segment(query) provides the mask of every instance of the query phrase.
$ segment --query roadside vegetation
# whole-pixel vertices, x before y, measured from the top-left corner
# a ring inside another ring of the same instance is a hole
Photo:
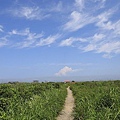
[[[74,109],[74,120],[120,120],[120,81],[102,81],[96,82],[92,81],[94,82],[81,82],[74,84],[71,85],[71,88],[73,92],[73,95],[75,99],[75,103],[76,107]]]
[[[17,83],[13,84],[0,84],[0,120],[55,120],[61,110],[62,110],[67,93],[66,88],[66,86],[62,83]]]

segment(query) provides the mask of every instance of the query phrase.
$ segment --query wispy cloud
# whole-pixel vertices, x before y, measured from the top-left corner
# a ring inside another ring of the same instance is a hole
[[[109,9],[108,11],[104,12],[97,16],[98,20],[97,24],[96,25],[101,28],[104,29],[109,30],[113,29],[112,23],[111,23],[110,19],[115,12],[115,9]]]
[[[114,42],[107,43],[103,45],[98,48],[98,53],[100,53],[104,52],[108,54],[113,53],[117,54],[120,53],[120,41],[112,41]]]
[[[3,29],[5,28],[1,25],[0,26],[0,47],[2,47],[8,44],[8,37],[10,36],[6,35],[6,34]]]
[[[88,52],[91,51],[97,53],[103,53],[103,57],[108,58],[106,57],[110,58],[117,54],[120,54],[119,52],[120,50],[119,51],[120,28],[120,20],[114,20],[113,18],[118,10],[119,9],[118,6],[104,10],[106,0],[93,0],[90,2],[82,0],[75,0],[74,8],[72,12],[70,13],[68,21],[63,25],[63,29],[68,32],[72,32],[79,31],[84,27],[86,27],[89,23],[89,25],[93,26],[94,31],[93,33],[95,34],[88,33],[88,35],[84,37],[79,37],[79,39],[75,39],[72,37],[67,38],[60,43],[60,46],[67,46],[76,47],[80,49],[84,52]],[[92,5],[92,8],[86,8],[87,4],[96,4],[98,7]],[[85,11],[84,9],[85,7]],[[81,41],[82,40],[84,41]]]
[[[114,34],[118,36],[120,35],[120,20],[117,21],[117,22],[113,24],[114,28]]]
[[[21,48],[34,47],[38,47],[47,45],[49,46],[58,40],[61,35],[60,34],[52,35],[49,36],[45,38],[44,34],[43,32],[39,33],[31,32],[29,28],[25,28],[27,29],[19,30],[14,29],[6,34],[8,34],[7,36],[9,37],[3,36],[5,37],[2,37],[1,38],[1,46],[5,45],[6,43],[6,41],[10,41],[11,44],[9,45],[12,47]],[[4,42],[3,39],[4,38]],[[14,40],[15,38],[15,42]]]
[[[71,32],[76,31],[88,24],[95,22],[94,21],[94,17],[90,17],[88,14],[84,13],[84,14],[77,11],[73,11],[70,15],[69,20],[65,25],[64,23],[63,29],[66,30],[67,30]],[[89,18],[89,22],[88,20]]]
[[[98,3],[95,8],[96,8],[96,10],[100,9],[105,7],[105,4],[107,0],[92,0],[93,2]]]
[[[87,40],[80,38],[76,38],[70,37],[70,38],[63,40],[62,41],[60,44],[60,46],[73,46],[73,43],[78,42],[85,42]]]
[[[96,33],[92,38],[88,38],[94,41],[95,42],[97,42],[103,39],[104,37],[105,39],[105,35],[101,33],[100,34]]]
[[[79,10],[81,11],[84,7],[84,4],[85,0],[75,0],[75,5],[78,9]]]
[[[55,42],[60,36],[61,35],[58,34],[54,35],[53,36],[51,35],[46,38],[41,38],[40,41],[35,45],[38,46],[42,46],[49,45]]]
[[[98,7],[92,6],[89,7],[85,4],[88,4],[88,1],[82,0],[75,0],[74,6],[73,7],[73,11],[70,13],[68,21],[63,25],[63,29],[71,32],[77,31],[82,28],[89,24],[96,23],[98,20],[97,16],[95,16],[95,12],[100,9],[102,8],[101,5],[103,6],[106,0],[100,0],[102,1],[98,0],[94,0],[89,2],[92,4],[98,2]]]
[[[2,47],[8,44],[8,41],[7,36],[3,36],[5,37],[1,37],[0,40],[0,47]]]
[[[99,15],[98,16],[99,19],[97,23],[98,27],[98,28],[100,32],[99,35],[97,32],[93,37],[85,38],[89,40],[86,41],[89,41],[87,45],[88,46],[83,47],[84,52],[91,51],[93,51],[97,53],[103,53],[103,57],[108,58],[112,58],[114,55],[119,54],[120,54],[120,40],[119,42],[120,36],[120,20],[114,21],[116,22],[111,21],[112,14],[113,16],[115,12],[114,8],[112,11],[112,9],[107,12],[105,12]]]
[[[34,33],[32,33],[29,28],[27,28],[25,29],[20,31],[16,30],[12,30],[10,33],[9,31],[10,39],[15,36],[18,36],[18,38],[21,38],[20,42],[14,43],[14,45],[12,46],[22,48],[28,47],[32,47],[35,46],[36,42],[41,38],[43,37],[43,33],[38,33],[40,34]]]
[[[12,30],[12,31],[8,33],[11,35],[15,35],[24,36],[28,37],[26,39],[28,40],[41,38],[43,35],[43,33],[38,34],[36,33],[32,33],[29,28],[27,28],[25,29],[20,31],[16,30]]]
[[[49,11],[54,12],[62,12],[64,8],[63,9],[63,5],[62,1],[58,1],[58,3],[55,3],[52,7],[48,8]]]
[[[84,52],[94,51],[96,53],[103,53],[103,57],[106,58],[112,58],[114,55],[119,54],[120,54],[120,41],[111,40],[108,42],[107,42],[104,40],[108,38],[106,36],[105,39],[100,42],[96,43],[90,43],[86,46],[81,48]]]
[[[3,32],[3,27],[4,26],[0,25],[0,32]]]
[[[21,17],[31,20],[41,20],[47,17],[49,17],[49,14],[44,13],[43,10],[38,7],[22,7],[15,9],[11,9],[10,12],[11,13],[15,16],[20,17]]]
[[[82,48],[82,49],[84,52],[95,51],[97,46],[96,44],[88,44],[88,45]]]
[[[16,30],[15,29],[8,33],[11,35],[17,35],[24,36],[28,36],[30,32],[29,28],[27,28],[25,29],[20,31]]]
[[[110,8],[105,4],[107,0],[89,0],[91,1],[83,0],[75,0],[71,3],[70,1],[69,11],[68,8],[65,12],[65,8],[63,2],[63,1],[54,2],[46,7],[45,8],[36,6],[31,7],[27,6],[18,6],[18,8],[12,9],[9,12],[18,17],[25,18],[31,20],[41,20],[50,16],[56,16],[56,11],[61,21],[58,27],[63,29],[57,30],[54,34],[50,32],[47,36],[41,32],[42,33],[31,32],[29,28],[24,29],[22,30],[18,30],[14,29],[9,32],[5,33],[4,28],[1,24],[0,26],[0,46],[4,46],[4,45],[8,44],[8,38],[11,44],[11,46],[21,48],[30,47],[34,47],[49,46],[54,43],[58,43],[54,45],[59,45],[59,47],[66,46],[70,46],[75,48],[75,47],[83,52],[87,52],[102,53],[104,58],[110,58],[117,54],[120,54],[120,50],[119,49],[120,45],[119,40],[120,42],[120,21],[119,16],[117,17],[119,9],[118,5],[114,6]],[[67,8],[69,3],[66,4]],[[56,20],[54,17],[52,19]],[[4,37],[8,35],[9,37]],[[64,20],[62,19],[65,18]]]

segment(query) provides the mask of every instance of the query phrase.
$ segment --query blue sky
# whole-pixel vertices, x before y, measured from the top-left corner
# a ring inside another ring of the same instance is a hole
[[[118,0],[113,1],[113,0],[63,0],[0,0],[0,79],[3,83],[4,80],[15,80],[19,79],[24,80],[30,80],[36,79],[43,80],[42,78],[49,80],[59,80],[69,79],[82,80],[83,76],[85,80],[94,79],[120,79],[120,1]]]

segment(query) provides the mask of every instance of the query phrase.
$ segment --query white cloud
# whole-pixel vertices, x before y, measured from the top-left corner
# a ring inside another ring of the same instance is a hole
[[[60,46],[73,46],[73,42],[74,43],[79,41],[80,42],[85,42],[87,40],[80,38],[76,38],[70,37],[70,38],[63,40],[60,44]]]
[[[0,47],[2,47],[8,44],[8,35],[6,35],[3,29],[4,28],[1,24],[0,27]]]
[[[114,41],[103,43],[106,41],[95,44],[91,44],[93,43],[86,45],[88,46],[86,46],[82,48],[81,48],[84,52],[93,51],[97,53],[103,53],[103,57],[106,58],[112,58],[114,55],[119,54],[120,54],[120,41]]]
[[[10,10],[10,12],[14,15],[18,17],[23,17],[27,19],[34,20],[41,20],[49,16],[49,14],[46,14],[42,11],[43,10],[38,7],[21,7],[21,8]]]
[[[96,33],[93,37],[94,42],[95,41],[99,41],[104,38],[105,38],[105,35],[104,34],[100,34]]]
[[[34,42],[35,44],[35,39],[34,39],[30,41],[25,41],[16,43],[13,47],[24,48],[29,47],[33,47]]]
[[[81,49],[85,52],[93,51],[97,50],[97,49],[99,45],[99,43],[100,45],[102,41],[103,43],[103,38],[104,40],[106,36],[104,34],[100,33],[95,33],[93,36],[85,38],[83,39],[86,39],[86,44],[88,44],[84,47],[80,47],[80,49]]]
[[[29,40],[41,38],[43,35],[43,33],[38,34],[36,33],[32,33],[29,28],[26,28],[26,29],[19,31],[15,30],[11,30],[13,31],[8,33],[11,35],[17,35],[22,36],[26,36],[26,39]]]
[[[115,12],[115,10],[113,9],[111,9],[107,11],[102,13],[101,14],[97,16],[98,20],[98,22],[96,24],[97,26],[103,29],[109,30],[113,29],[113,26],[111,21],[109,21],[109,20]]]
[[[0,25],[0,32],[3,32],[3,27],[4,26]]]
[[[118,6],[113,6],[113,8],[108,9],[109,5],[105,8],[102,7],[105,5],[106,0],[89,0],[91,1],[83,0],[74,0],[74,3],[72,5],[68,3],[70,6],[65,8],[63,2],[59,1],[60,2],[53,2],[51,7],[51,3],[48,7],[49,8],[31,7],[19,7],[16,9],[12,9],[10,12],[14,15],[18,17],[21,17],[32,20],[40,20],[45,18],[49,16],[48,12],[52,15],[55,15],[55,11],[57,11],[57,16],[60,15],[59,17],[68,18],[68,19],[64,21],[62,32],[64,36],[61,37],[59,34],[53,35],[50,33],[50,35],[46,36],[43,35],[43,33],[35,33],[31,32],[29,28],[20,31],[15,29],[10,32],[9,31],[9,36],[10,40],[9,40],[12,44],[14,46],[22,48],[27,47],[36,47],[48,45],[48,46],[54,43],[60,38],[59,42],[59,46],[69,46],[79,48],[82,50],[80,51],[86,52],[91,51],[97,53],[102,53],[104,58],[110,58],[114,56],[116,54],[120,54],[120,48],[119,50],[120,45],[119,40],[120,42],[120,21],[118,17],[116,16],[119,8],[115,8]],[[0,25],[0,35],[2,34],[0,45],[1,46],[7,45],[7,41],[3,39],[6,33],[3,32],[3,26]],[[63,12],[64,11],[61,16],[61,11]],[[84,29],[80,29],[84,27],[86,27]],[[66,38],[62,40],[61,39],[61,38]],[[75,34],[72,34],[73,31]],[[90,26],[86,25],[90,24]],[[78,37],[74,37],[74,35],[76,36]],[[54,3],[55,6],[53,6]]]
[[[51,35],[46,38],[42,38],[36,45],[37,46],[42,46],[49,45],[55,42],[60,36],[61,35],[56,34],[58,35],[52,35],[54,36]]]
[[[65,76],[66,74],[74,71],[71,67],[66,66],[60,70],[59,71],[59,72],[54,75],[58,76]]]
[[[65,40],[63,40],[60,44],[60,46],[71,46],[74,41],[74,39],[73,38],[69,38]]]
[[[61,41],[60,46],[72,46],[76,47],[77,46],[81,43],[81,47],[83,42],[84,43],[88,44],[87,46],[86,47],[82,47],[82,50],[84,50],[84,52],[95,50],[96,46],[95,44],[98,42],[101,42],[106,36],[104,34],[100,33],[95,33],[93,36],[84,38],[77,38],[71,37],[67,39]],[[91,43],[89,44],[87,43]]]
[[[112,10],[110,12],[110,10],[103,14],[102,16],[102,14],[98,16],[96,15],[96,11],[102,8],[103,8],[104,4],[107,1],[105,0],[93,0],[89,1],[85,0],[75,0],[74,7],[73,5],[73,10],[69,16],[69,20],[63,25],[63,29],[72,32],[76,31],[82,28],[87,25],[93,23],[97,23],[95,22],[99,21],[97,24],[97,26],[102,26],[103,28],[103,21],[105,17],[105,16],[104,14],[105,14],[108,16],[106,17],[111,16],[109,14]],[[93,4],[96,3],[95,7],[94,5],[93,5],[89,7],[86,5],[89,3]],[[108,28],[110,26],[110,22],[108,23],[107,24]],[[108,12],[109,12],[108,15],[107,12]]]
[[[101,53],[104,52],[109,54],[112,53],[117,53],[115,54],[120,53],[120,41],[115,41],[113,42],[107,43],[103,45],[100,46],[97,51],[99,52],[97,53]]]
[[[13,47],[17,47],[21,48],[28,47],[32,47],[36,45],[34,44],[38,43],[36,42],[40,40],[38,39],[41,39],[43,37],[43,33],[38,33],[40,34],[34,33],[32,33],[29,28],[27,28],[25,29],[20,31],[16,30],[11,30],[13,31],[9,32],[10,38],[14,37],[15,36],[20,36],[17,38],[21,39],[21,41],[16,43],[14,43]]]
[[[5,37],[1,37],[0,40],[0,47],[2,47],[8,44],[7,36],[3,36]]]
[[[80,10],[82,10],[84,8],[84,4],[85,0],[75,0],[75,6]]]
[[[11,30],[13,31],[9,32],[10,35],[14,35],[27,36],[30,34],[30,29],[28,28],[25,29],[20,31],[16,30]]]
[[[44,36],[43,32],[39,33],[35,33],[31,32],[29,28],[27,28],[23,30],[15,30],[15,29],[10,32],[8,32],[9,40],[11,42],[11,46],[13,47],[22,48],[31,47],[35,47],[49,45],[55,42],[61,35],[57,34],[55,35],[51,35],[46,38],[42,37]],[[3,43],[3,41],[1,44],[2,47]],[[15,38],[15,42],[14,40]]]
[[[92,3],[97,5],[97,7],[95,7],[92,5],[93,8],[86,8],[87,5],[88,5],[88,1],[80,0],[75,0],[75,4],[74,5],[75,7],[69,16],[69,20],[64,24],[63,29],[70,32],[74,32],[79,30],[84,27],[90,24],[93,26],[93,30],[95,30],[87,34],[89,36],[83,37],[78,38],[82,40],[85,40],[84,43],[78,44],[77,43],[83,42],[76,39],[73,38],[75,37],[69,37],[61,42],[60,45],[61,46],[72,46],[76,47],[80,49],[84,52],[92,51],[96,53],[102,53],[104,58],[112,58],[114,55],[119,54],[120,54],[120,47],[119,43],[120,37],[120,20],[118,19],[113,19],[113,18],[116,14],[117,11],[118,13],[118,6],[108,9],[104,10],[106,0],[91,0],[91,1],[90,5]],[[94,35],[90,33],[94,32]],[[86,9],[84,10],[85,7]]]
[[[120,20],[117,21],[117,22],[113,24],[114,28],[114,34],[119,36],[120,34]]]
[[[76,31],[88,24],[95,22],[94,21],[94,17],[91,16],[91,17],[88,15],[84,13],[81,13],[77,11],[73,11],[70,15],[70,19],[69,20],[64,26],[64,30],[72,31],[70,32]]]
[[[83,51],[86,52],[96,50],[96,45],[94,44],[88,44],[87,46],[82,48]]]

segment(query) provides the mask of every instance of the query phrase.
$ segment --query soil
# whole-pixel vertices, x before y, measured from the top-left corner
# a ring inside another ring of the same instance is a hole
[[[72,92],[68,86],[67,91],[67,95],[64,106],[63,110],[62,110],[57,118],[57,120],[73,120],[74,119],[72,115],[74,106],[75,106],[74,102],[74,98],[73,97]]]

